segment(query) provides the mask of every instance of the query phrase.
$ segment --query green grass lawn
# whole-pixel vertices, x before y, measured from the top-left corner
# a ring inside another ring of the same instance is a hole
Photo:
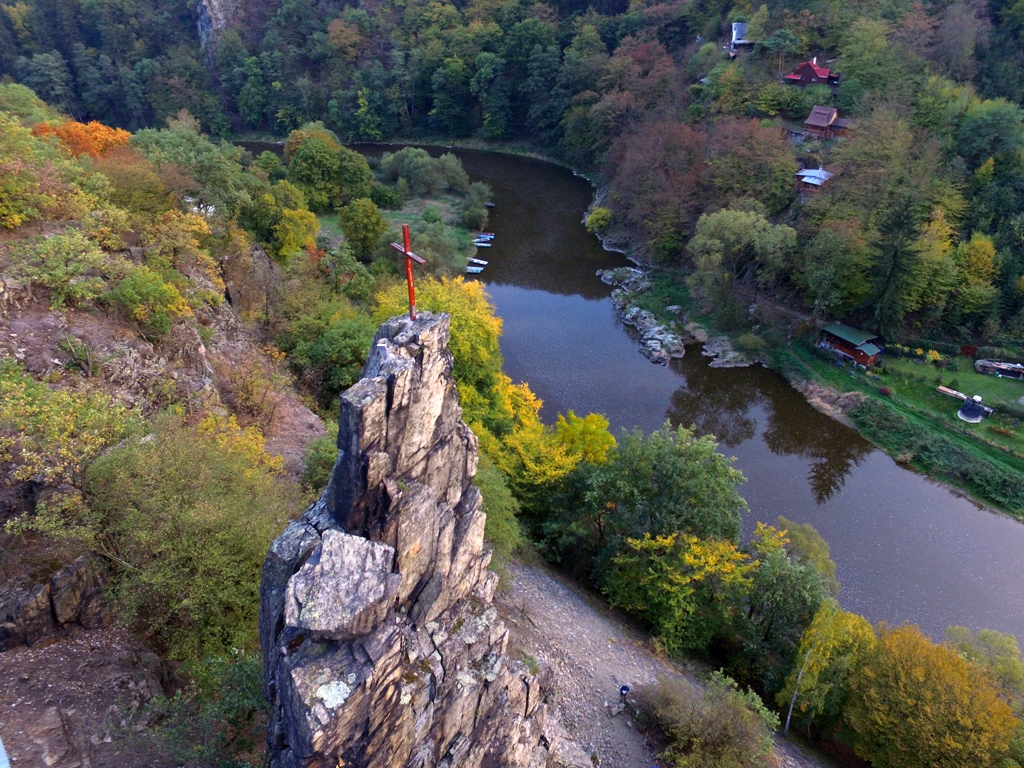
[[[886,373],[878,381],[891,389],[894,394],[936,419],[959,429],[966,429],[970,434],[1019,451],[1024,445],[1024,424],[1019,416],[1023,406],[1020,401],[1024,394],[1024,382],[977,373],[972,358],[960,357],[954,363],[955,370],[948,368],[941,370],[930,363],[920,363],[908,358],[887,358],[884,366]],[[996,410],[994,415],[978,424],[968,424],[959,420],[956,416],[960,400],[937,392],[939,385],[959,391],[968,396],[981,395],[985,403]]]
[[[1024,396],[1024,382],[980,374],[974,370],[972,359],[964,357],[956,359],[956,370],[940,370],[931,363],[916,363],[910,358],[883,357],[882,374],[873,369],[865,373],[847,364],[840,367],[804,345],[794,345],[792,351],[804,368],[821,382],[841,391],[857,390],[874,397],[881,397],[918,419],[930,420],[943,429],[990,447],[994,444],[1020,453],[1024,452],[1024,421],[1019,415],[1024,408],[1018,400]],[[995,415],[977,424],[969,424],[957,418],[960,400],[937,392],[940,385],[957,390],[969,396],[980,394],[988,405],[996,410]],[[889,388],[891,395],[887,397],[880,394],[881,387]]]
[[[331,211],[318,214],[318,218],[320,223],[320,234],[334,240],[341,239],[344,235],[339,223],[337,212]]]
[[[919,364],[908,358],[897,359],[890,357],[885,357],[885,367],[891,369],[895,376],[910,377],[926,377],[937,386],[939,378],[944,386],[955,389],[969,396],[981,395],[986,402],[994,406],[1001,404],[1020,409],[1024,406],[1021,401],[1024,397],[1024,381],[978,373],[975,369],[973,359],[960,356],[954,362],[955,368],[948,368],[940,370],[931,364]]]

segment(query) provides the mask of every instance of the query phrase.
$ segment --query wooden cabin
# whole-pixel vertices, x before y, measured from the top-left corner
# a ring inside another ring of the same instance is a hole
[[[834,174],[821,168],[816,169],[804,169],[799,171],[795,174],[797,190],[802,203],[806,204],[817,195],[825,184]]]
[[[828,68],[818,65],[816,58],[802,63],[789,74],[784,76],[784,83],[803,87],[813,84],[822,84],[836,87],[839,83],[839,76]]]
[[[732,34],[729,48],[730,58],[734,57],[738,51],[752,51],[757,41],[747,39],[746,35],[747,31],[747,23],[735,22],[731,24],[732,30]]]
[[[839,117],[835,108],[818,105],[814,105],[808,117],[804,122],[806,136],[810,138],[829,140],[843,136],[854,127],[854,122]]]
[[[882,350],[872,342],[878,339],[877,335],[836,322],[828,325],[822,329],[819,347],[830,351],[842,358],[851,360],[866,367],[873,365],[876,361]]]

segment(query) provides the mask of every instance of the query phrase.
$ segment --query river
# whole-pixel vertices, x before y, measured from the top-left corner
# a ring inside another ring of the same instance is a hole
[[[587,181],[549,163],[490,153],[458,151],[471,178],[485,180],[495,192],[489,227],[496,235],[494,246],[479,255],[491,262],[481,277],[505,326],[501,343],[506,372],[516,381],[525,380],[544,402],[543,417],[550,423],[558,412],[605,413],[614,429],[656,429],[667,420],[714,434],[748,480],[741,490],[751,507],[744,524],[749,533],[756,521],[773,523],[779,515],[814,526],[830,545],[840,581],[842,606],[874,621],[913,622],[937,639],[949,624],[995,629],[1024,637],[1024,524],[983,509],[923,476],[903,468],[850,429],[815,411],[780,376],[764,368],[712,369],[694,346],[672,367],[655,366],[640,354],[635,334],[619,322],[610,303],[610,289],[596,277],[595,270],[626,264],[620,255],[606,252],[580,222],[594,192]]]
[[[814,526],[830,545],[841,586],[841,605],[875,622],[914,623],[938,640],[949,625],[997,629],[1024,638],[1024,524],[986,510],[919,474],[901,467],[850,429],[813,410],[780,376],[763,368],[713,369],[695,346],[670,367],[656,366],[640,354],[636,336],[619,322],[610,303],[610,289],[595,276],[595,270],[627,264],[621,255],[606,252],[580,222],[594,192],[587,181],[558,166],[524,157],[457,150],[471,179],[487,181],[495,192],[489,227],[496,235],[494,246],[478,254],[491,262],[480,276],[505,326],[501,343],[506,372],[516,381],[525,381],[544,402],[543,417],[550,423],[559,412],[604,413],[614,429],[658,429],[666,420],[717,435],[722,452],[733,456],[748,482],[740,489],[751,507],[744,524],[748,534],[757,520],[773,524],[779,515]],[[363,147],[369,155],[382,150]]]

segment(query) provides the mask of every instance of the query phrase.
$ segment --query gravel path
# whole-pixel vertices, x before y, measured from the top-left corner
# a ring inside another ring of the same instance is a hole
[[[603,767],[648,768],[657,765],[655,747],[627,713],[616,714],[620,685],[636,686],[657,681],[658,677],[676,677],[697,685],[696,676],[651,654],[641,634],[617,620],[607,608],[597,607],[595,600],[566,585],[560,578],[542,568],[519,564],[509,566],[511,587],[496,598],[511,630],[510,648],[547,664],[554,671],[560,716],[570,736]],[[809,753],[791,741],[775,738],[781,768],[833,768],[834,763]]]

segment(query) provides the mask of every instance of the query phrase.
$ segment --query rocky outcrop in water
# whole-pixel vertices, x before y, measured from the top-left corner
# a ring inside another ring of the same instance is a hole
[[[342,396],[337,464],[326,492],[272,544],[263,571],[260,624],[265,691],[272,705],[268,741],[271,766],[359,766],[388,768],[440,766],[541,766],[549,764],[559,725],[549,716],[548,683],[506,655],[508,633],[491,604],[498,577],[487,569],[490,555],[483,547],[484,517],[480,493],[472,482],[477,466],[477,440],[462,420],[451,372],[448,316],[423,313],[415,323],[399,317],[381,326],[360,381]]]
[[[650,289],[650,283],[643,271],[635,268],[624,267],[611,270],[599,270],[597,274],[605,284],[616,286],[612,293],[612,302],[623,324],[637,328],[640,333],[640,352],[656,364],[667,365],[671,359],[683,358],[685,351],[685,340],[671,328],[660,324],[654,314],[633,304],[633,297]]]

